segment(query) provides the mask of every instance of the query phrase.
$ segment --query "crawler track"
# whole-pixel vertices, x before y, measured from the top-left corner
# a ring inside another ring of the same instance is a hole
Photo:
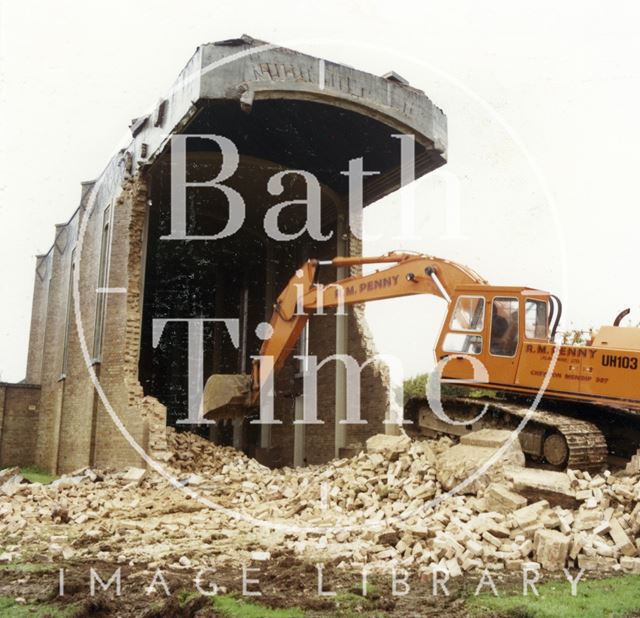
[[[568,455],[565,467],[576,469],[593,470],[599,470],[606,464],[608,453],[607,443],[605,437],[598,427],[590,422],[565,416],[556,412],[538,409],[532,412],[524,431],[530,423],[535,427],[543,427],[548,431],[555,431],[565,439],[568,450]],[[513,418],[524,419],[530,411],[530,408],[512,404],[504,404],[500,402],[491,402],[490,407]]]
[[[418,420],[419,429],[427,433],[458,435],[488,427],[507,429],[516,429],[528,414],[528,420],[519,435],[521,447],[530,460],[559,469],[569,468],[596,471],[601,469],[607,463],[608,448],[605,436],[596,425],[588,421],[570,417],[555,411],[537,409],[533,413],[527,405],[500,401],[457,397],[443,399],[444,407],[449,415],[456,420],[472,419],[477,416],[480,408],[488,403],[489,409],[481,420],[469,425],[461,426],[446,425],[432,413],[426,400],[412,400],[410,408],[419,414],[412,415]]]

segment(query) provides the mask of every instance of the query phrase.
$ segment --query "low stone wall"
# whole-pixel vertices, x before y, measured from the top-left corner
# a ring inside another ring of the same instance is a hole
[[[40,395],[40,389],[39,385],[0,383],[0,467],[19,466],[30,466],[34,464],[35,449],[38,429],[38,410]]]

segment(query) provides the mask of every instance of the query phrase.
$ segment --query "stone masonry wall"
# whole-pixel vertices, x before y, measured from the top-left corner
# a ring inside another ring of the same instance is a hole
[[[126,294],[119,294],[109,298],[104,334],[104,344],[100,375],[100,382],[111,405],[123,427],[145,452],[151,447],[154,453],[163,452],[166,445],[164,441],[165,407],[149,397],[144,398],[142,389],[138,381],[138,361],[140,334],[144,230],[146,212],[147,192],[146,180],[141,174],[125,182],[122,192],[116,203],[109,284],[113,288],[126,288]],[[95,465],[121,468],[126,465],[144,466],[143,461],[106,411],[101,400],[96,405],[96,427],[94,443]]]
[[[39,384],[42,379],[43,350],[46,324],[50,276],[51,272],[52,255],[50,250],[49,254],[37,256],[36,260],[30,329],[28,356],[25,381],[30,384]]]
[[[39,368],[33,368],[32,372],[41,371],[41,400],[35,458],[37,467],[53,472],[57,471],[60,433],[61,409],[65,382],[62,376],[62,355],[65,337],[72,249],[75,242],[75,230],[71,230],[66,226],[56,226],[56,235],[54,244],[50,251],[46,309],[46,316],[42,341],[41,364]]]
[[[139,175],[134,178],[110,178],[96,195],[91,211],[87,210],[87,191],[83,191],[83,202],[71,221],[56,228],[56,242],[50,253],[50,270],[46,293],[38,277],[34,294],[46,307],[43,332],[38,311],[33,315],[31,348],[37,348],[38,338],[42,338],[41,364],[42,400],[35,450],[35,463],[40,468],[58,473],[69,472],[84,466],[117,467],[144,463],[122,433],[121,428],[144,450],[150,445],[157,452],[164,452],[164,407],[150,398],[144,398],[136,376],[139,345],[141,280],[147,193],[145,179]],[[117,418],[112,420],[94,386],[76,327],[70,290],[74,250],[78,250],[78,233],[84,217],[88,217],[81,251],[79,286],[79,301],[84,340],[92,369]],[[126,293],[115,292],[106,294],[102,350],[94,349],[100,259],[104,224],[108,219],[111,228],[110,261],[106,287],[126,289]],[[38,373],[38,354],[35,350],[30,356],[31,376]]]
[[[56,241],[48,259],[50,270],[45,292],[44,282],[38,279],[34,293],[46,304],[45,316],[36,315],[31,336],[44,342],[41,355],[42,399],[35,452],[37,466],[59,474],[90,465],[121,468],[128,465],[145,465],[123,432],[141,448],[160,458],[166,453],[166,408],[155,399],[144,394],[138,378],[144,263],[144,248],[148,193],[146,176],[141,172],[108,188],[88,215],[84,201],[75,217],[66,225],[56,227]],[[335,450],[335,362],[320,369],[318,376],[318,416],[325,424],[304,427],[306,463],[320,463],[333,458]],[[346,427],[346,445],[364,442],[368,436],[384,431],[383,421],[387,412],[388,379],[386,370],[377,363],[370,363],[361,374],[361,415],[368,424]],[[283,425],[273,427],[273,445],[281,454],[280,464],[289,465],[293,462],[294,440],[294,403],[292,384],[296,363],[291,359],[276,380],[276,391],[286,395],[277,398],[276,415]],[[73,274],[72,263],[79,229],[85,216],[89,216],[83,242],[79,289],[84,339],[92,358],[91,366],[117,418],[113,420],[91,381],[70,306],[69,286]],[[107,288],[126,290],[107,294],[101,355],[93,349],[98,277],[105,206],[111,207],[111,250]],[[360,307],[352,306],[348,308],[348,352],[361,364],[376,354]],[[320,361],[335,352],[336,316],[328,311],[325,316],[313,316],[310,322],[310,351]],[[350,244],[350,255],[361,255],[361,244],[352,238]],[[32,375],[37,375],[38,354],[33,352]],[[318,257],[331,258],[334,253],[328,245]]]
[[[0,467],[21,466],[34,466],[38,424],[38,407],[40,395],[40,389],[37,385],[19,384],[0,384]]]

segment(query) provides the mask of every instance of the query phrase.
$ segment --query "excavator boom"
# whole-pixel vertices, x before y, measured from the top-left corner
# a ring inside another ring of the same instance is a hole
[[[429,294],[443,298],[448,302],[457,286],[465,284],[487,284],[487,282],[471,269],[451,261],[423,254],[393,252],[384,256],[368,257],[336,257],[329,261],[308,260],[294,275],[277,299],[271,321],[272,335],[262,346],[259,355],[272,357],[274,371],[278,370],[293,351],[310,316],[328,309],[340,308],[349,305],[378,300],[422,294]],[[317,282],[319,268],[323,266],[344,267],[362,266],[366,264],[390,264],[390,266],[367,275],[355,275],[324,285]],[[252,371],[252,404],[257,402],[260,389],[269,377],[270,369],[264,369],[259,362],[254,361]]]
[[[272,371],[278,371],[293,351],[310,316],[328,309],[340,308],[349,305],[377,300],[422,294],[430,294],[444,299],[449,302],[456,287],[467,284],[488,285],[484,279],[467,267],[449,260],[418,253],[392,252],[383,256],[363,257],[336,257],[329,261],[308,260],[298,269],[277,298],[270,323],[270,336],[265,339],[259,353],[260,357],[271,357],[272,363],[253,362],[251,376],[215,374],[209,378],[205,387],[204,406],[205,415],[231,405],[257,405],[260,390],[269,378]],[[356,267],[364,265],[379,265],[387,267],[367,275],[355,275],[324,285],[318,282],[319,269],[323,267]]]

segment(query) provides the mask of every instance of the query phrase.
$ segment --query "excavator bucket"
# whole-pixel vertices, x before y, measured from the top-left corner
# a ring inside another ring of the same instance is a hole
[[[232,409],[235,413],[240,412],[249,405],[250,399],[251,376],[242,374],[213,374],[208,379],[205,385],[203,397],[203,417],[213,419],[218,414]]]

